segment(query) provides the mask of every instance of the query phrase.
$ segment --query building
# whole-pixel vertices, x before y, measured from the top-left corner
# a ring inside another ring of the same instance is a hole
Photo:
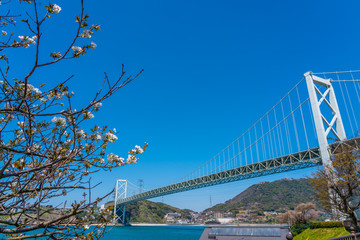
[[[214,217],[217,218],[223,218],[224,216],[225,215],[221,212],[214,212]]]
[[[240,210],[238,214],[236,214],[236,219],[239,221],[247,221],[250,215],[250,211],[248,210]]]
[[[264,211],[264,215],[267,216],[276,216],[279,214],[275,211]]]
[[[216,218],[216,221],[220,222],[222,224],[227,224],[234,223],[235,222],[235,218]]]
[[[167,213],[164,218],[167,220],[165,221],[171,222],[175,222],[179,219],[181,218],[181,214],[177,213]]]

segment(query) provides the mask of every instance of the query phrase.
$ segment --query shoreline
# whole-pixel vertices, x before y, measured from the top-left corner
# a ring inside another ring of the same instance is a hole
[[[164,226],[183,227],[285,227],[288,225],[284,224],[252,224],[248,223],[244,224],[175,224],[157,223],[130,223],[130,226],[139,226],[143,227],[150,226]],[[122,226],[124,225],[118,224],[108,224],[108,226]]]

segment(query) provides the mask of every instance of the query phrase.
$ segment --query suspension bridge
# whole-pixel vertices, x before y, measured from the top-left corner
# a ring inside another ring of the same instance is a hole
[[[114,205],[115,222],[126,223],[125,214],[126,204],[179,192],[262,176],[323,165],[331,167],[331,156],[344,145],[349,145],[360,150],[359,126],[360,116],[360,71],[347,71],[343,72],[313,73],[308,71],[299,82],[267,112],[239,137],[212,158],[196,169],[179,179],[163,187],[140,192],[131,196],[127,196],[128,180],[117,180]]]

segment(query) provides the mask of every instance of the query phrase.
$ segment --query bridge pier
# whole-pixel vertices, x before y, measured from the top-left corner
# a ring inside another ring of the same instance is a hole
[[[125,226],[131,225],[129,224],[129,220],[130,219],[126,218],[126,205],[124,204],[120,204],[122,205],[117,205],[115,211],[116,212],[115,214],[114,223],[126,225]]]

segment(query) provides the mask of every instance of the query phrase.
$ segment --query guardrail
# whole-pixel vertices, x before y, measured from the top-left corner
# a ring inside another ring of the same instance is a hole
[[[326,240],[355,240],[353,239],[357,240],[360,240],[360,233],[356,233],[355,235],[348,235],[334,238],[328,239]]]

